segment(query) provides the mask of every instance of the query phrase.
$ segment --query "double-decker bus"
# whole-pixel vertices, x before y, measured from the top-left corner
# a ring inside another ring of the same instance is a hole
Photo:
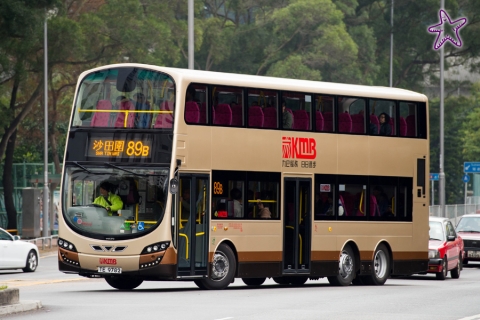
[[[428,102],[424,95],[401,89],[309,81],[179,69],[137,64],[115,64],[90,70],[81,74],[76,90],[65,152],[61,192],[61,215],[59,219],[59,268],[62,272],[103,278],[114,288],[125,290],[134,289],[144,281],[191,280],[202,289],[224,289],[238,277],[248,286],[259,286],[269,277],[279,284],[302,285],[309,279],[327,278],[332,285],[367,284],[383,285],[390,275],[407,275],[426,271],[428,263],[428,194],[427,171],[429,167]]]

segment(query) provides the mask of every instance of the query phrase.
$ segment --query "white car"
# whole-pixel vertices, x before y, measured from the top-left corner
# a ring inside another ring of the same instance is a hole
[[[25,241],[20,241],[20,236],[13,236],[4,229],[0,228],[0,270],[11,269],[23,269],[24,272],[33,272],[37,269],[39,260],[39,252],[36,245]]]

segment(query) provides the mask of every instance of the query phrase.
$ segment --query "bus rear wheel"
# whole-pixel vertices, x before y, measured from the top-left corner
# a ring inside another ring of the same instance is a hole
[[[355,264],[355,256],[353,251],[350,246],[346,245],[341,253],[339,261],[339,274],[336,276],[331,276],[327,277],[330,284],[336,286],[346,286],[350,285],[353,280],[355,276],[356,265]]]
[[[236,261],[235,256],[232,250],[228,245],[221,243],[214,255],[212,263],[209,277],[201,280],[196,280],[195,282],[200,289],[217,290],[225,289],[229,284],[233,282],[235,274],[236,268]]]
[[[368,285],[383,285],[386,281],[390,275],[390,257],[389,252],[387,248],[384,244],[380,244],[377,248],[374,254],[373,265],[373,271],[371,275],[363,276],[362,279],[363,282]]]
[[[105,279],[108,284],[112,287],[119,290],[132,290],[136,288],[141,284],[142,284],[143,280],[134,277],[120,276],[106,276]]]
[[[259,286],[263,284],[265,282],[266,278],[242,278],[242,280],[246,285],[251,286]]]

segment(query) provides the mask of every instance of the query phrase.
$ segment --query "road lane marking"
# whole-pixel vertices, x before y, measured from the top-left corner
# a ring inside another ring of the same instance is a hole
[[[474,316],[465,317],[457,320],[479,320],[480,318],[480,314],[476,314],[478,315],[472,315]]]
[[[21,280],[17,279],[5,281],[1,281],[2,285],[6,285],[11,288],[12,287],[21,287],[37,285],[48,284],[62,283],[65,282],[77,281],[90,280],[87,278],[79,278],[77,279],[64,279],[42,280],[31,280],[33,279]]]

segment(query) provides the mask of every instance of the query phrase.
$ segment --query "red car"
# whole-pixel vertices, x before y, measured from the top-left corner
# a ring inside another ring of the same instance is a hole
[[[467,264],[471,261],[480,261],[480,214],[469,214],[462,216],[456,228],[456,232],[461,236],[464,242],[464,249],[463,264]]]
[[[438,280],[444,280],[450,270],[451,274],[451,278],[457,279],[460,277],[460,273],[463,267],[463,258],[464,246],[462,238],[457,234],[451,222],[446,218],[430,217],[429,222],[429,260],[428,273],[435,273]]]

